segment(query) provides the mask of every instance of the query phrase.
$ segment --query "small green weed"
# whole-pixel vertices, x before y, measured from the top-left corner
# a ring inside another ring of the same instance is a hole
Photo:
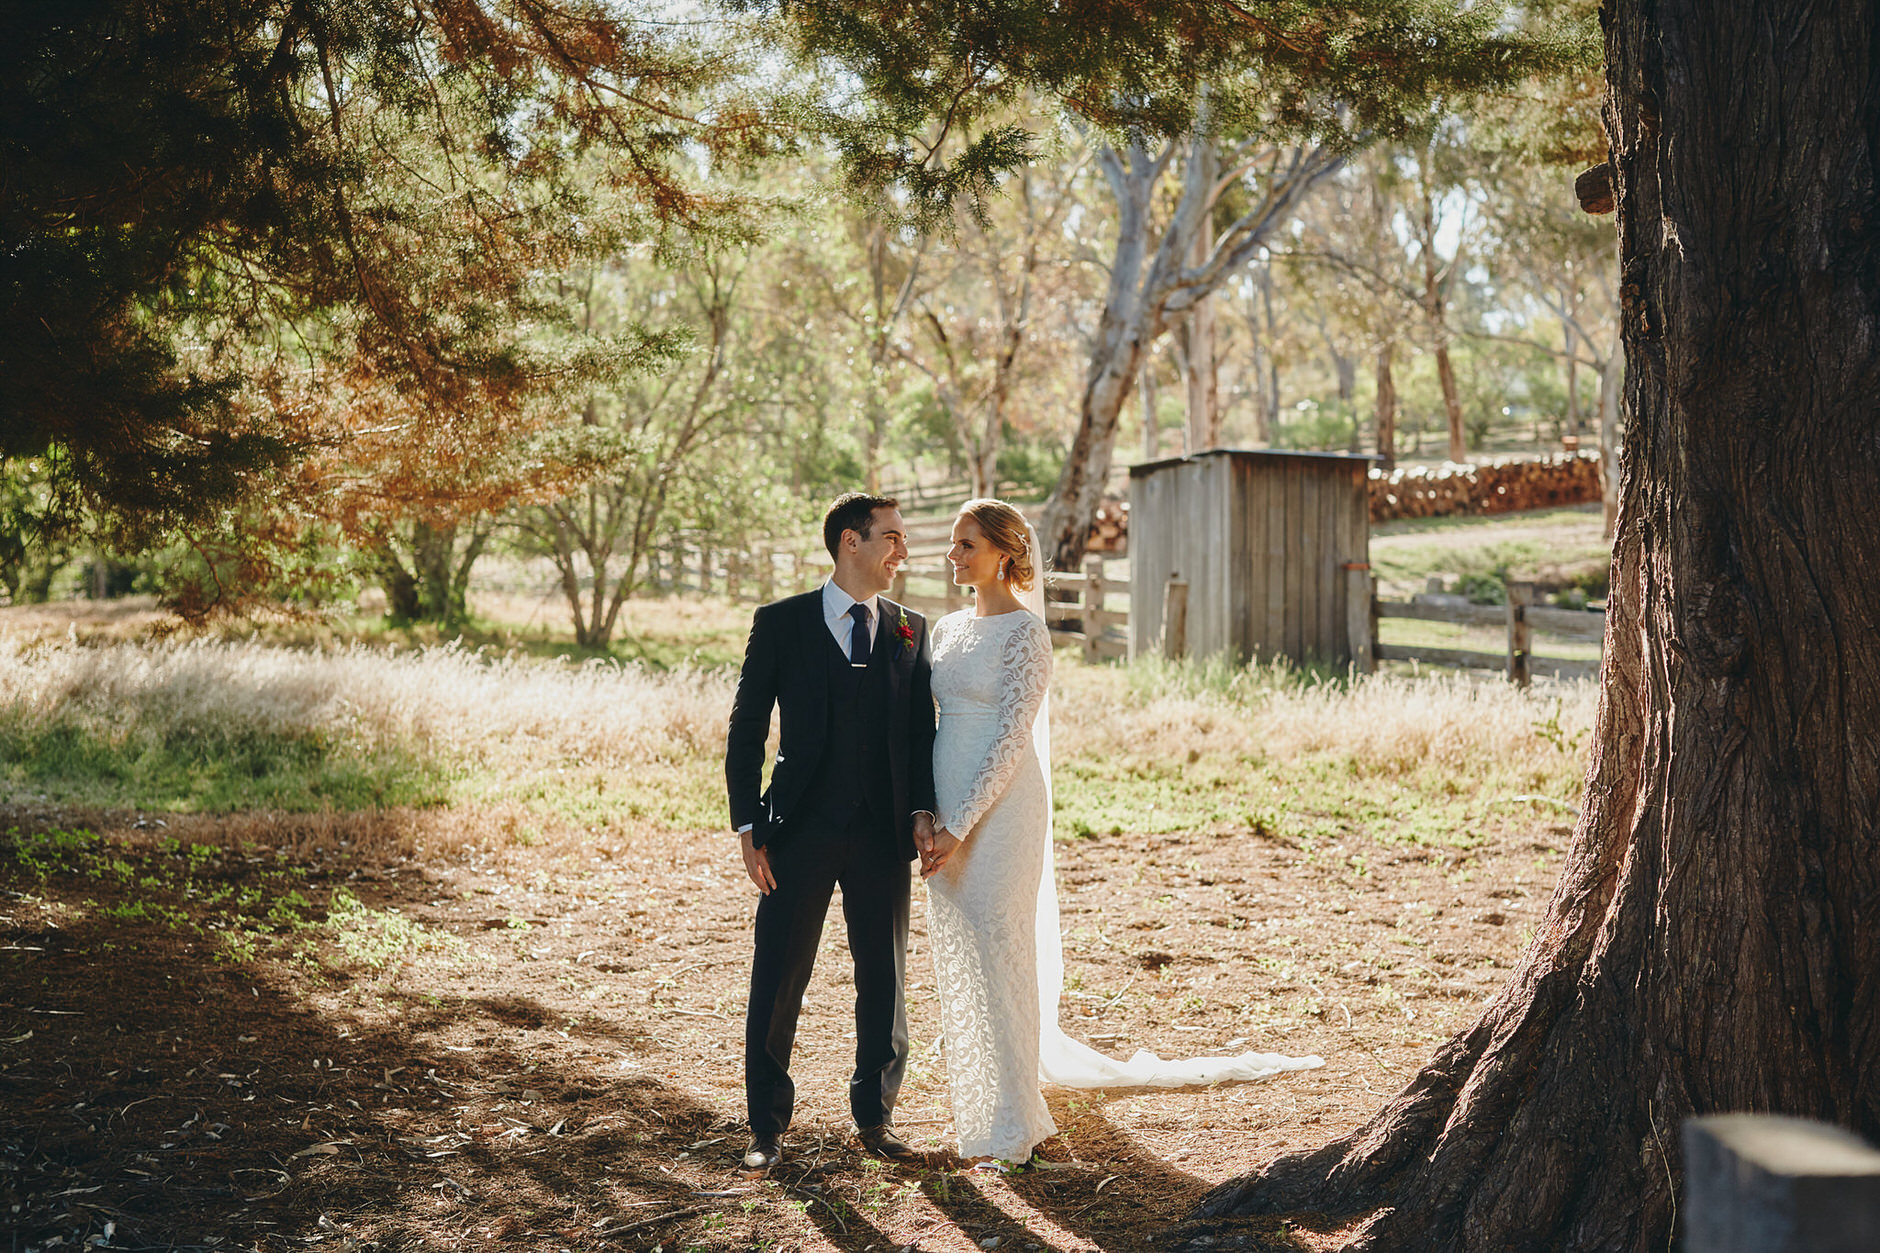
[[[349,890],[342,887],[333,892],[325,925],[334,943],[349,959],[377,970],[422,954],[433,953],[455,958],[462,955],[467,947],[459,937],[427,927],[404,916],[395,909],[373,910]]]
[[[240,926],[235,926],[221,933],[221,945],[212,957],[218,964],[246,964],[255,961],[259,955],[262,947],[270,938],[265,933]]]
[[[58,829],[23,834],[16,826],[5,832],[5,843],[0,849],[9,852],[29,876],[41,883],[57,872],[81,872],[100,877],[95,868],[102,843],[100,837],[90,831]]]
[[[1544,719],[1536,720],[1532,725],[1535,735],[1565,754],[1577,753],[1590,728],[1583,726],[1569,730],[1563,727],[1561,722],[1562,702],[1556,698],[1551,713]]]
[[[100,912],[103,917],[119,923],[134,922],[158,922],[173,930],[191,922],[187,910],[160,904],[144,899],[140,899],[133,902],[126,902],[104,907]]]

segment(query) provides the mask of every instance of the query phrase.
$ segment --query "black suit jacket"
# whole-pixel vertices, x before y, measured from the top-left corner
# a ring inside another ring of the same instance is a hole
[[[788,837],[805,790],[820,763],[827,731],[828,671],[824,654],[833,644],[823,617],[821,588],[760,607],[755,613],[729,723],[725,765],[732,827],[752,826],[753,843],[760,848]],[[897,838],[908,861],[915,857],[911,818],[916,811],[934,810],[933,747],[936,729],[931,684],[931,654],[925,618],[881,596],[873,649],[888,660],[890,696],[888,753]],[[780,715],[780,744],[769,788],[762,788],[762,767],[773,707]],[[914,638],[904,642],[899,631],[903,615]]]

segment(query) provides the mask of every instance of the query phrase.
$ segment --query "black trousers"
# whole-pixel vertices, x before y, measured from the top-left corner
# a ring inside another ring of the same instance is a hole
[[[754,953],[745,1032],[746,1085],[750,1129],[754,1135],[781,1134],[791,1122],[795,1091],[789,1068],[802,1000],[810,979],[834,887],[841,884],[847,933],[854,964],[856,1052],[849,1107],[859,1128],[889,1123],[909,1057],[904,988],[911,876],[910,863],[899,858],[890,826],[859,811],[848,822],[803,825],[770,858],[777,889],[760,899],[755,918]]]

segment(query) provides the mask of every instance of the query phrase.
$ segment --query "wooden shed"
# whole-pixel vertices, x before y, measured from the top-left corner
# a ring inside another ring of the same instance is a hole
[[[1185,635],[1187,655],[1202,656],[1227,652],[1242,660],[1283,655],[1297,663],[1350,663],[1354,614],[1369,620],[1368,540],[1369,536],[1368,473],[1374,457],[1339,454],[1223,449],[1133,466],[1130,476],[1129,552],[1131,565],[1130,638],[1131,656],[1157,651],[1163,642],[1166,590],[1172,575],[1188,584]]]

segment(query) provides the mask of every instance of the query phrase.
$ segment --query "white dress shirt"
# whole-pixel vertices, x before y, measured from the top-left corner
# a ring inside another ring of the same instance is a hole
[[[855,624],[849,609],[858,602],[830,579],[822,587],[822,604],[825,623],[844,656],[851,656],[851,640]],[[877,595],[861,602],[869,609],[869,646],[871,651],[878,632],[880,612]]]

